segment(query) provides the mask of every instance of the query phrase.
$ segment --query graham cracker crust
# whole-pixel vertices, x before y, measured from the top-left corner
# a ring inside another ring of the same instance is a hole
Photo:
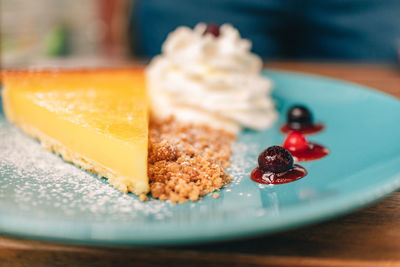
[[[224,170],[230,165],[231,146],[235,138],[234,134],[229,132],[209,127],[205,125],[187,124],[180,123],[171,117],[165,120],[161,120],[153,118],[150,120],[149,139],[148,168],[148,174],[150,185],[150,192],[153,198],[175,202],[183,203],[189,201],[196,201],[203,196],[214,191],[218,191],[226,184],[230,182],[231,178]],[[216,198],[220,195],[214,192],[213,197]]]

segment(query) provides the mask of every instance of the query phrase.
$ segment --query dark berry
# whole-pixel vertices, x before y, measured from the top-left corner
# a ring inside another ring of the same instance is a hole
[[[305,137],[299,132],[294,131],[290,133],[286,138],[283,145],[284,148],[291,152],[299,152],[307,150],[309,147],[309,145]]]
[[[297,106],[292,106],[289,110],[287,114],[287,122],[290,127],[294,129],[299,129],[303,127],[312,125],[313,121],[312,115],[310,111],[304,106],[300,105],[295,105]]]
[[[220,30],[218,25],[216,24],[210,23],[209,25],[208,23],[206,30],[205,30],[203,35],[210,34],[214,36],[214,37],[218,37],[220,34]]]
[[[269,171],[275,173],[279,173],[287,171],[293,168],[293,158],[290,152],[284,148],[280,146],[271,146],[266,149],[259,154],[258,160],[259,168],[265,171]]]

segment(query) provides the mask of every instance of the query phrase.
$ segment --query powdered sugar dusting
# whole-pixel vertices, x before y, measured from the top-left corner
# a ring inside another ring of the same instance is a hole
[[[229,199],[237,197],[251,199],[257,204],[259,200],[252,187],[243,187],[237,185],[245,183],[250,171],[257,162],[248,159],[256,158],[259,148],[257,144],[246,139],[242,139],[234,143],[231,161],[231,167],[226,171],[233,177],[232,181],[223,188],[218,199],[209,196],[197,202],[174,205],[168,202],[151,199],[145,202],[141,202],[138,197],[132,194],[123,194],[108,184],[106,179],[100,179],[96,176],[67,163],[55,154],[41,149],[39,143],[26,135],[6,121],[0,113],[0,211],[14,212],[46,218],[57,218],[88,221],[115,222],[134,221],[141,222],[158,220],[159,221],[192,220],[201,216],[215,216],[219,213],[224,214],[232,208]]]
[[[255,166],[256,162],[249,160],[248,154],[253,152],[257,152],[259,150],[257,144],[250,144],[241,142],[237,142],[233,144],[232,149],[231,166],[226,170],[233,178],[231,183],[237,185],[241,183],[244,177],[249,177],[250,174],[248,170]],[[255,158],[257,157],[252,157]]]
[[[141,202],[134,194],[123,194],[116,189],[108,185],[105,179],[99,179],[94,175],[65,162],[57,155],[41,149],[39,143],[31,138],[26,136],[15,127],[11,125],[1,115],[0,122],[0,203],[7,206],[7,210],[28,213],[33,211],[41,213],[36,215],[43,216],[47,215],[69,217],[90,218],[91,220],[104,219],[123,221],[134,219],[140,216],[150,216],[156,219],[163,219],[172,215],[170,203],[157,201]]]

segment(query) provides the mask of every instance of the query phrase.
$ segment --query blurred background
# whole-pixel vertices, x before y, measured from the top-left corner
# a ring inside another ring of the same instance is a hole
[[[104,61],[126,58],[128,54],[128,21],[130,1],[122,0],[86,0],[82,1],[58,0],[1,0],[0,18],[1,50],[1,64],[3,68],[16,67],[56,65],[63,64],[68,65],[77,64],[92,65],[100,64]]]
[[[0,0],[0,19],[1,67],[6,68],[59,66],[67,67],[109,65],[135,61],[143,62],[160,52],[162,43],[168,34],[178,26],[185,25],[192,27],[199,22],[230,23],[239,29],[243,37],[253,41],[253,51],[267,60],[373,62],[398,63],[400,46],[400,0],[285,0],[130,0],[86,0],[82,1],[68,0]]]

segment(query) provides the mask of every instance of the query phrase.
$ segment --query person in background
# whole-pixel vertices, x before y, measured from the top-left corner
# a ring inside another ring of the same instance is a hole
[[[400,0],[300,0],[193,0],[137,0],[133,6],[130,18],[131,33],[133,40],[133,50],[136,56],[144,58],[149,58],[161,52],[161,46],[169,33],[182,24],[193,28],[198,22],[214,23],[218,24],[229,23],[238,28],[242,36],[252,41],[253,45],[253,51],[266,60],[282,59],[303,60],[319,60],[394,63],[398,62],[400,43]]]

